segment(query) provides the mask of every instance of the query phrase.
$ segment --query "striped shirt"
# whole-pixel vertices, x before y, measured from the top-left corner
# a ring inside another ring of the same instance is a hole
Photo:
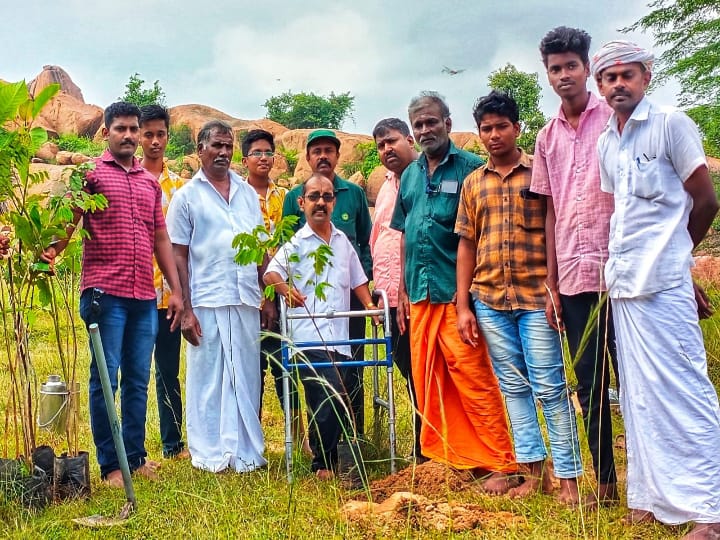
[[[547,276],[544,227],[545,213],[545,198],[530,191],[533,158],[522,152],[517,164],[504,178],[494,168],[491,158],[488,164],[473,172],[466,178],[462,189],[455,230],[458,235],[473,242],[476,247],[476,262],[471,289],[472,296],[495,310],[532,310],[543,309],[545,305],[545,294],[544,281]]]
[[[603,101],[591,93],[585,111],[581,114],[577,130],[570,125],[562,110],[541,130],[537,137],[531,188],[534,192],[552,197],[556,216],[555,239],[560,294],[567,295],[605,290],[603,267],[608,258],[608,245],[610,217],[614,207],[612,195],[601,192],[597,150],[597,141],[613,110]]]
[[[132,166],[128,172],[118,164],[107,149],[100,157],[95,159],[95,168],[86,175],[86,188],[90,194],[101,193],[108,199],[108,206],[105,210],[83,214],[83,227],[91,237],[84,239],[81,286],[81,290],[94,287],[102,289],[105,293],[120,297],[147,300],[156,299],[153,277],[153,259],[155,230],[166,228],[162,210],[162,193],[156,178],[142,167],[135,157]]]

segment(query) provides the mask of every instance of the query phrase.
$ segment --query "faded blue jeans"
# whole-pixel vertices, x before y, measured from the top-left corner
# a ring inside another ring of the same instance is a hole
[[[156,300],[139,300],[115,296],[103,293],[97,289],[90,288],[83,291],[80,300],[80,314],[87,327],[95,321],[98,325],[114,396],[118,387],[118,373],[121,373],[120,403],[121,411],[122,436],[130,469],[134,471],[145,463],[145,427],[147,407],[147,395],[150,372],[151,357],[158,328]],[[114,444],[94,352],[90,366],[89,404],[91,427],[102,478],[120,467]]]
[[[553,460],[555,476],[562,479],[575,478],[582,474],[582,468],[575,414],[570,404],[566,382],[560,341],[557,333],[549,327],[543,310],[495,310],[475,299],[475,308],[478,325],[485,338],[494,369],[504,396],[512,430],[517,463],[530,463],[542,461],[548,456],[539,423],[535,400],[540,403],[546,422]]]

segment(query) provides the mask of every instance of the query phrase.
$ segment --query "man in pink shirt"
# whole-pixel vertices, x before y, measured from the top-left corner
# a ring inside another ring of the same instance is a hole
[[[416,401],[411,372],[409,330],[401,334],[397,321],[398,290],[400,277],[400,244],[402,233],[389,227],[394,209],[402,173],[408,165],[418,157],[413,138],[406,123],[398,118],[387,118],[378,122],[373,131],[379,157],[384,166],[388,169],[385,180],[376,198],[374,219],[370,237],[370,247],[373,263],[374,288],[385,290],[389,300],[393,339],[392,353],[395,364],[407,382],[410,396],[414,409]],[[415,439],[413,453],[416,459],[421,458],[419,438],[421,422],[416,411],[414,422]]]
[[[577,391],[598,484],[597,497],[602,504],[618,503],[608,389],[610,375],[608,359],[612,361],[616,374],[615,336],[609,304],[603,300],[599,314],[595,314],[605,288],[603,269],[608,257],[609,221],[614,208],[612,195],[601,192],[597,150],[597,140],[613,111],[607,104],[588,91],[590,37],[584,30],[559,27],[550,31],[541,41],[540,50],[550,84],[561,99],[560,111],[537,135],[531,190],[547,196],[546,241],[548,274],[547,281],[546,317],[553,328],[566,331],[578,383]]]

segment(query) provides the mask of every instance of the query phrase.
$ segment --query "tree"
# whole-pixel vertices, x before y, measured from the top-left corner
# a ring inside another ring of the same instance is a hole
[[[336,95],[333,91],[327,97],[305,92],[294,94],[288,91],[280,95],[269,98],[264,104],[267,111],[266,117],[285,126],[290,129],[307,128],[322,128],[339,129],[346,118],[352,118],[352,113],[354,109],[354,97],[348,92]]]
[[[125,94],[118,99],[124,101],[136,104],[139,107],[152,104],[165,105],[165,94],[160,85],[158,79],[154,82],[152,88],[145,88],[145,80],[141,79],[139,72],[131,75],[126,86]]]
[[[518,140],[518,145],[529,153],[533,153],[538,132],[546,124],[546,119],[540,109],[541,88],[538,81],[538,74],[519,71],[514,65],[508,63],[506,66],[491,73],[488,78],[488,84],[491,89],[504,92],[514,98],[518,105],[521,127],[521,134]]]
[[[628,32],[639,30],[653,32],[656,46],[664,48],[653,69],[653,87],[661,84],[670,78],[678,79],[681,87],[679,98],[680,105],[688,108],[687,112],[699,125],[704,134],[706,151],[720,155],[720,2],[716,0],[655,0],[649,4],[651,12],[621,31]]]

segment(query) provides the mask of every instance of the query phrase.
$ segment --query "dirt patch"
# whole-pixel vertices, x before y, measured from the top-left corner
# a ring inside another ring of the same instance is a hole
[[[365,527],[396,528],[409,527],[415,529],[461,532],[483,527],[485,525],[501,523],[508,526],[525,520],[509,512],[486,512],[481,506],[474,504],[432,501],[426,497],[408,492],[398,492],[392,494],[381,504],[364,501],[350,501],[343,506],[342,512],[347,520]]]
[[[408,467],[394,474],[370,483],[369,493],[373,501],[381,503],[397,492],[409,492],[427,497],[433,498],[453,492],[462,491],[480,491],[474,484],[472,474],[468,471],[459,471],[437,462],[429,461],[414,467]]]

